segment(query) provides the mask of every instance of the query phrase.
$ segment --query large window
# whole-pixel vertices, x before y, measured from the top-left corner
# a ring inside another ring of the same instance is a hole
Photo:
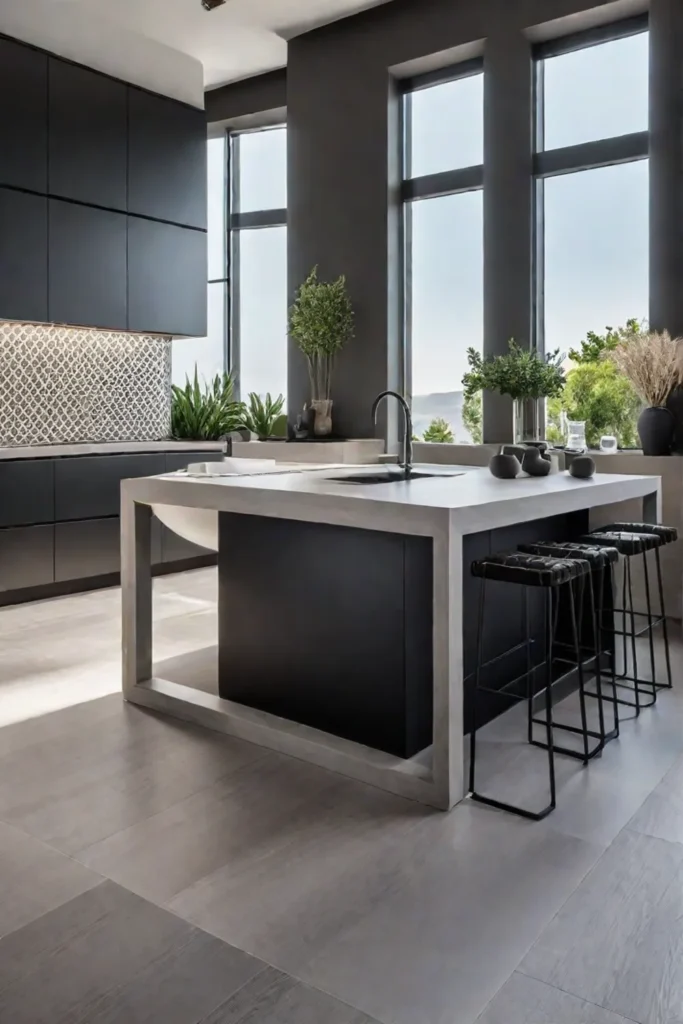
[[[537,102],[538,120],[536,164],[538,215],[539,338],[547,349],[575,349],[587,332],[624,324],[630,318],[646,319],[648,310],[648,42],[646,24],[626,21],[620,31],[633,33],[562,53],[558,44],[550,44],[539,52],[537,64]],[[580,46],[581,38],[567,45]]]
[[[405,151],[406,174],[404,184],[406,252],[406,390],[411,394],[415,434],[436,440],[452,438],[459,442],[481,441],[479,403],[464,408],[462,378],[467,369],[467,347],[483,348],[483,73],[479,61],[456,68],[446,80],[423,79],[411,83],[404,97]]]
[[[249,393],[287,395],[287,349],[286,128],[281,126],[257,131],[231,134],[230,139],[230,245],[230,363],[236,373],[241,396],[245,398]]]
[[[612,428],[599,425],[603,411],[623,386],[608,379],[611,368],[601,364],[578,368],[568,352],[581,352],[581,343],[590,331],[604,336],[607,328],[618,329],[631,320],[647,320],[649,299],[648,254],[648,41],[646,21],[624,21],[609,39],[602,33],[542,45],[536,62],[537,124],[535,167],[537,186],[537,342],[548,351],[559,349],[565,357],[569,383],[561,399],[548,404],[548,430],[552,440],[562,441],[567,415],[586,420],[589,443],[597,443],[600,432],[616,432],[624,445],[636,444],[634,408]]]

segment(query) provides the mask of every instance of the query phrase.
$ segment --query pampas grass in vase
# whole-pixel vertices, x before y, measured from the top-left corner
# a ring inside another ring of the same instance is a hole
[[[681,354],[682,338],[672,338],[668,331],[660,332],[653,331],[637,333],[624,337],[610,354],[619,371],[627,377],[645,406],[638,420],[638,430],[644,455],[658,456],[670,454],[675,430],[675,419],[666,404],[672,392],[683,380]]]

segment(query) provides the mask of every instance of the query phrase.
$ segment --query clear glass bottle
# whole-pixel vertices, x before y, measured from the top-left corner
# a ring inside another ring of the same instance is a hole
[[[584,452],[586,448],[585,421],[577,421],[567,420],[567,437],[566,446],[568,450]]]

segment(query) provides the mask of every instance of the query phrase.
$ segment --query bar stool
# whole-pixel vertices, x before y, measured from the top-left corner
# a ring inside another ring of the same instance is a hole
[[[472,799],[495,808],[506,810],[532,820],[542,820],[556,807],[556,795],[552,708],[553,656],[555,621],[553,604],[564,586],[567,590],[576,668],[583,688],[583,668],[572,583],[592,571],[587,560],[550,557],[519,552],[504,554],[493,554],[472,563],[471,573],[481,579],[478,611],[477,654],[473,698],[471,702],[469,790]],[[544,613],[545,681],[540,693],[545,693],[545,722],[550,802],[538,812],[487,797],[477,792],[475,778],[476,754],[476,736],[478,725],[478,697],[485,692],[526,701],[530,707],[536,695],[533,683],[538,666],[531,665],[531,647],[533,643],[529,628],[529,591],[531,587],[545,590]],[[481,672],[503,656],[483,662],[483,631],[487,580],[516,584],[524,589],[523,614],[524,642],[506,653],[511,655],[522,646],[526,648],[526,671],[498,690],[481,684]],[[509,691],[523,681],[527,682],[524,696]]]
[[[633,523],[618,523],[600,528],[593,533],[602,533],[606,531],[624,531],[655,536],[657,542],[654,549],[660,612],[659,616],[652,616],[650,603],[649,580],[647,574],[647,563],[645,566],[646,596],[648,607],[648,619],[652,630],[661,624],[665,656],[667,676],[667,683],[656,682],[657,687],[671,689],[673,685],[672,678],[667,620],[663,587],[660,553],[661,548],[678,540],[678,531],[675,527],[635,522]],[[646,563],[646,554],[643,559]]]
[[[654,642],[650,626],[651,612],[649,580],[646,556],[648,550],[655,550],[659,545],[655,535],[622,530],[603,528],[580,538],[580,542],[593,546],[616,548],[624,560],[624,572],[622,594],[622,607],[613,609],[614,615],[622,615],[622,630],[617,629],[615,624],[611,627],[606,627],[604,631],[623,638],[624,670],[618,674],[613,663],[616,685],[633,693],[633,700],[623,697],[617,697],[618,704],[634,708],[637,717],[642,709],[651,706],[656,702],[657,694]],[[634,608],[631,565],[633,557],[643,555],[647,607],[649,613],[637,613]],[[649,643],[652,681],[639,677],[636,639],[645,633],[649,633]],[[648,615],[648,624],[640,631],[636,629],[636,615]],[[630,639],[633,674],[628,674],[628,639]],[[614,592],[614,568],[613,564],[612,577]],[[627,615],[630,621],[630,628],[627,629]],[[617,658],[614,649],[611,658]]]
[[[618,562],[619,554],[615,548],[594,546],[575,542],[536,542],[519,546],[519,551],[559,558],[576,558],[588,561],[591,567],[590,575],[580,578],[578,618],[581,648],[591,651],[582,657],[584,674],[594,669],[596,684],[596,695],[580,688],[579,697],[583,719],[585,715],[584,699],[586,695],[598,697],[598,731],[586,729],[586,735],[598,741],[588,758],[592,758],[601,753],[606,743],[619,736],[619,718],[614,661],[611,657],[611,698],[613,726],[606,732],[603,706],[602,673],[602,663],[605,656],[611,653],[609,646],[603,642],[603,631],[605,620],[607,588],[611,586],[611,567]],[[584,626],[584,599],[586,588],[588,592],[588,608],[591,643],[584,644],[581,634]],[[583,728],[554,722],[554,728],[576,734],[583,734]],[[555,750],[579,758],[583,757],[578,751],[555,746]],[[541,745],[531,737],[532,724],[542,724],[541,720],[530,717],[529,729],[531,742]]]

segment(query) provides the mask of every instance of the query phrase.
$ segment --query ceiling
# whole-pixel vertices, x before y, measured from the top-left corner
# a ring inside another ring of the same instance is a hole
[[[286,65],[288,37],[390,0],[228,0],[224,6],[206,13],[199,0],[0,0],[0,30],[101,70],[201,106],[203,90]]]

